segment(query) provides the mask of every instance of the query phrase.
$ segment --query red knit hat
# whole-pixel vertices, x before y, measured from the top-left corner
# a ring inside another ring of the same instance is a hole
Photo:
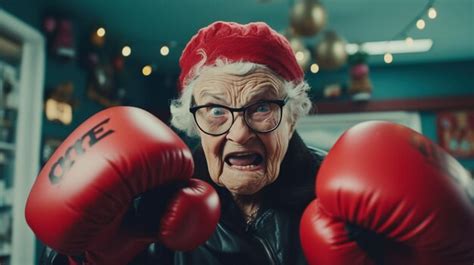
[[[202,58],[198,51],[203,50],[208,57],[204,65],[211,65],[219,58],[225,58],[232,62],[242,61],[243,62],[251,62],[264,65],[268,67],[288,81],[299,81],[303,80],[304,74],[297,62],[289,42],[283,36],[272,29],[266,24],[262,22],[249,23],[244,25],[232,22],[225,22],[219,21],[199,30],[199,31],[189,42],[184,49],[179,61],[181,69],[181,73],[179,79],[179,90],[182,91],[187,78],[194,66],[202,60]]]

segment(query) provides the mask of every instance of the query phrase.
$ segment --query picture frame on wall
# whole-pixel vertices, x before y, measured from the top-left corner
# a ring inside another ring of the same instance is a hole
[[[440,146],[455,157],[460,158],[474,158],[474,111],[462,110],[458,111],[446,111],[437,113],[437,132]]]

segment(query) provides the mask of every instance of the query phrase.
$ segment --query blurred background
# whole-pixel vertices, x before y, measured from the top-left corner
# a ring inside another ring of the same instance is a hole
[[[374,119],[394,121],[411,127],[436,142],[453,155],[470,171],[474,171],[474,0],[239,0],[185,0],[177,1],[155,0],[128,1],[84,0],[0,0],[0,265],[12,264],[19,265],[36,264],[42,247],[24,222],[24,204],[29,190],[41,166],[69,133],[89,116],[105,108],[117,105],[129,105],[144,108],[169,123],[169,101],[177,96],[176,85],[179,72],[178,59],[188,40],[201,28],[217,20],[241,22],[264,21],[287,37],[311,87],[310,95],[314,105],[311,115],[299,121],[298,130],[308,144],[328,149],[343,131],[357,122]],[[191,146],[197,141],[183,137]]]

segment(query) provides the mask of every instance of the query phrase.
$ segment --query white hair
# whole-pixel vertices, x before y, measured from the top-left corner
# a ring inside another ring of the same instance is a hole
[[[189,75],[190,77],[185,80],[182,94],[178,99],[172,100],[170,108],[172,117],[171,122],[172,126],[186,133],[188,136],[195,137],[199,135],[194,120],[192,113],[189,111],[192,101],[193,88],[198,78],[203,71],[213,70],[232,75],[243,76],[250,74],[263,69],[268,70],[273,73],[268,67],[260,64],[245,62],[230,62],[225,59],[217,59],[213,65],[204,65],[207,58],[205,53],[199,53],[204,57],[194,68]],[[310,88],[307,82],[303,81],[296,83],[284,80],[274,73],[275,76],[280,78],[283,82],[283,94],[286,94],[287,102],[285,106],[288,111],[288,117],[293,125],[299,118],[304,116],[310,111],[312,104],[308,96],[307,92]]]

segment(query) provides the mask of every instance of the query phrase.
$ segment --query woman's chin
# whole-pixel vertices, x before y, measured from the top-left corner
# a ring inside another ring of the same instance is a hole
[[[250,195],[255,193],[259,191],[265,184],[264,172],[263,168],[256,170],[242,170],[234,168],[229,168],[224,169],[223,173],[220,178],[220,181],[231,193],[243,195]]]
[[[261,189],[256,189],[256,186],[250,186],[252,187],[244,186],[237,186],[235,187],[226,187],[229,191],[231,193],[235,196],[236,195],[238,195],[243,196],[241,195],[247,196],[256,194]]]

